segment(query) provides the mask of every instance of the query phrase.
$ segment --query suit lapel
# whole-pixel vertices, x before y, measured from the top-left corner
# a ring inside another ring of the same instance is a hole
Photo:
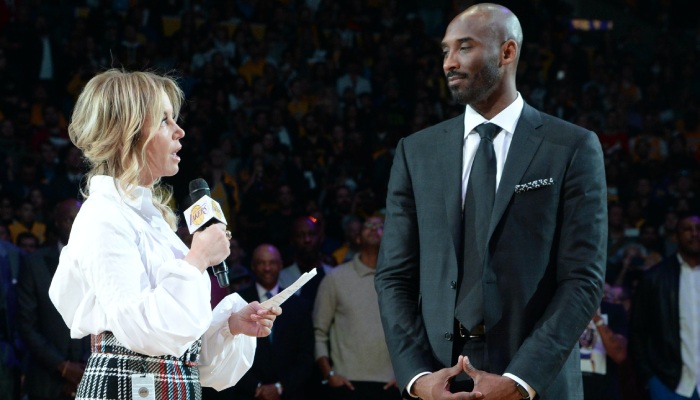
[[[462,205],[461,193],[464,131],[464,116],[463,114],[453,119],[444,127],[444,131],[440,133],[439,138],[434,142],[437,148],[437,152],[440,162],[440,169],[436,178],[442,182],[443,192],[443,196],[445,203],[448,227],[452,236],[455,253],[461,248],[461,223],[462,219],[461,215]]]
[[[515,130],[497,192],[491,218],[487,237],[491,237],[514,193],[514,186],[519,183],[522,177],[533,158],[543,139],[542,133],[537,131],[542,124],[541,118],[539,112],[525,103],[524,107]]]

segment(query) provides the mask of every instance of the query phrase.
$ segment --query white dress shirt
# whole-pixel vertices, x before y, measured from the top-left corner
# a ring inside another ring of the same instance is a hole
[[[280,288],[279,284],[276,285],[270,290],[269,291],[256,282],[255,284],[258,296],[260,300],[260,302],[264,302],[265,301],[279,293]],[[270,297],[267,296],[267,293],[270,293]]]
[[[200,380],[203,386],[210,386],[220,390],[235,384],[252,365],[256,344],[255,338],[242,335],[232,335],[228,328],[229,315],[247,305],[238,294],[232,294],[223,299],[212,312],[210,304],[210,281],[208,275],[183,260],[189,249],[170,228],[152,202],[152,190],[142,187],[135,188],[133,199],[129,199],[118,189],[116,180],[107,176],[94,176],[90,182],[90,196],[83,204],[74,222],[69,241],[61,253],[59,265],[49,290],[49,296],[70,329],[73,339],[110,330],[127,349],[151,356],[169,355],[179,357],[198,339],[203,338],[199,362]]]
[[[493,141],[494,150],[496,157],[497,172],[496,177],[496,191],[498,188],[514,132],[524,107],[524,101],[519,93],[511,104],[490,120],[487,120],[470,106],[466,106],[464,117],[464,146],[462,168],[462,204],[464,204],[470,173],[477,149],[481,140],[480,135],[473,129],[483,123],[490,122],[498,125],[501,129]],[[506,372],[503,375],[517,382],[528,390],[531,400],[537,393],[526,382],[514,375]],[[410,381],[407,387],[409,394],[413,397],[412,390],[413,383],[421,376],[429,373],[425,372],[417,375]]]
[[[499,185],[515,128],[521,115],[524,104],[524,102],[519,93],[516,100],[489,121],[469,106],[466,107],[464,118],[464,125],[465,129],[464,134],[465,139],[464,146],[462,168],[462,203],[464,202],[470,173],[477,149],[481,139],[478,133],[473,130],[483,123],[490,122],[499,126],[501,130],[495,137],[493,141],[494,150],[496,157],[497,172],[496,177],[496,191]]]
[[[679,286],[679,298],[680,320],[681,354],[683,363],[680,381],[675,392],[682,396],[690,398],[696,388],[700,392],[700,277],[700,266],[690,266],[679,254],[677,256],[681,266]]]

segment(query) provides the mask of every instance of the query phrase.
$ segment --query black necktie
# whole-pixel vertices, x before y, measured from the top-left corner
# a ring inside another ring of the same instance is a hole
[[[464,204],[463,219],[463,229],[464,247],[462,267],[463,271],[461,283],[457,298],[455,316],[465,328],[471,329],[483,321],[483,301],[482,278],[484,263],[487,251],[487,236],[496,190],[496,174],[497,170],[495,152],[493,146],[493,139],[502,129],[493,123],[486,123],[478,126],[474,129],[481,137],[470,172]]]

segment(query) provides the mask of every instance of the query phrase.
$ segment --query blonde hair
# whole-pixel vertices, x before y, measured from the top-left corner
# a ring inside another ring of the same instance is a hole
[[[162,92],[166,94],[170,100],[173,108],[173,119],[177,119],[184,97],[183,92],[172,77],[165,75],[161,76],[151,72],[128,72],[117,69],[110,69],[93,77],[86,85],[76,102],[68,129],[71,141],[82,151],[90,166],[90,170],[87,175],[87,183],[94,175],[106,175],[116,178],[123,193],[133,199],[133,192],[139,184],[140,170],[149,167],[146,161],[146,147],[153,137],[164,111]],[[153,203],[159,210],[172,229],[176,228],[177,218],[168,204],[172,196],[170,188],[156,180],[153,184]],[[87,184],[82,193],[86,199],[89,195],[89,188]]]

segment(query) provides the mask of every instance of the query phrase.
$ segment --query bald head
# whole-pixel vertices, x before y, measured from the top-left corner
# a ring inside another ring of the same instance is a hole
[[[257,260],[264,258],[271,258],[277,260],[281,263],[282,262],[280,253],[276,247],[270,244],[262,244],[257,246],[253,252],[252,256],[253,264]]]
[[[270,244],[260,244],[253,252],[251,262],[251,270],[255,276],[257,282],[266,289],[270,290],[277,285],[279,274],[282,268],[282,258],[277,248]]]
[[[519,50],[522,46],[523,40],[522,28],[518,19],[508,8],[497,4],[489,3],[482,3],[471,6],[452,20],[451,24],[458,23],[477,24],[485,28],[490,30],[494,40],[499,44],[509,40],[514,40],[517,44]]]

